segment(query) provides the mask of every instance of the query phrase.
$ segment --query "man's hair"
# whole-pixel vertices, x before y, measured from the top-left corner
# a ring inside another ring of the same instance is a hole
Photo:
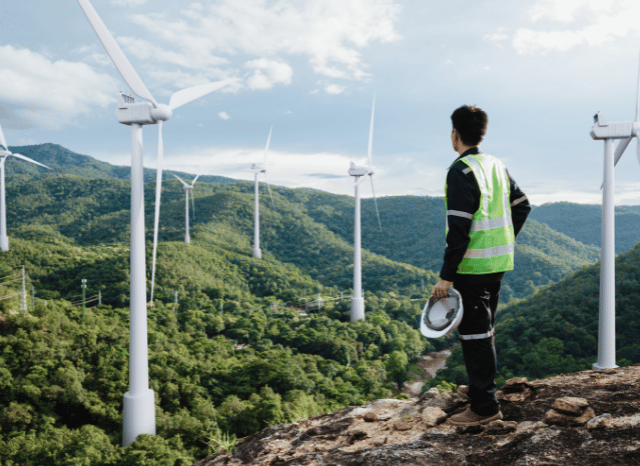
[[[455,110],[451,116],[453,128],[457,130],[462,142],[465,146],[474,147],[480,144],[486,133],[488,121],[488,116],[483,110],[475,106],[464,105]]]

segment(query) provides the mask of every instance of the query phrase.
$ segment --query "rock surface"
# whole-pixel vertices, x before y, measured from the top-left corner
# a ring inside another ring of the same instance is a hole
[[[336,412],[303,420],[299,422],[270,427],[244,439],[230,455],[221,453],[197,462],[197,466],[239,466],[243,465],[278,466],[329,465],[333,466],[504,465],[640,465],[640,365],[621,368],[581,372],[532,381],[523,378],[510,380],[498,394],[505,419],[487,425],[468,428],[455,428],[449,424],[448,417],[464,408],[466,400],[463,393],[429,394],[414,400],[379,400],[360,407],[348,407]]]

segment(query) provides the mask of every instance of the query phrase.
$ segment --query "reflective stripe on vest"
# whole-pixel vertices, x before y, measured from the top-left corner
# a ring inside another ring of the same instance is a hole
[[[510,185],[506,169],[500,160],[490,155],[484,154],[471,154],[461,159],[473,173],[480,190],[481,196],[478,210],[473,214],[457,211],[447,211],[447,215],[453,215],[472,219],[469,233],[470,243],[457,271],[460,274],[486,274],[512,270],[515,244],[515,238],[511,216],[510,195]],[[445,185],[445,205],[448,205]]]

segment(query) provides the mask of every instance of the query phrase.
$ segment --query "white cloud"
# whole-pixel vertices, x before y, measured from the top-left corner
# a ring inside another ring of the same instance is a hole
[[[118,37],[118,41],[122,47],[126,49],[131,55],[146,61],[154,61],[172,64],[191,69],[207,69],[211,67],[216,67],[229,63],[227,59],[210,54],[204,54],[200,59],[196,60],[191,57],[175,51],[170,50],[152,43],[146,40],[132,37]]]
[[[498,47],[503,48],[502,42],[506,41],[509,37],[509,35],[505,33],[505,29],[506,28],[502,27],[497,30],[497,32],[493,34],[486,34],[483,38],[483,40],[495,43]]]
[[[224,120],[227,120],[231,118],[225,111],[218,112],[218,117]]]
[[[0,101],[4,102],[0,115],[5,127],[17,129],[34,128],[51,130],[60,128],[72,122],[82,115],[89,114],[97,107],[106,107],[115,101],[118,83],[108,75],[100,73],[87,64],[62,60],[53,61],[46,57],[27,49],[20,49],[7,45],[0,47],[0,83]]]
[[[178,18],[167,14],[151,15],[134,15],[134,20],[156,38],[166,41],[176,53],[189,62],[211,62],[222,56],[232,56],[240,53],[251,56],[271,57],[275,62],[278,55],[306,56],[314,72],[331,77],[361,79],[367,78],[366,65],[362,60],[359,50],[375,42],[392,42],[401,39],[394,29],[394,23],[401,8],[392,0],[319,0],[312,2],[281,0],[266,2],[262,0],[208,0],[188,5]],[[176,57],[166,53],[157,55],[154,59],[176,61]],[[259,75],[253,82],[253,86],[267,85]]]
[[[343,92],[346,88],[345,86],[342,86],[334,84],[330,84],[325,87],[325,91],[330,94],[339,94]]]
[[[519,54],[535,53],[539,51],[544,53],[551,50],[566,51],[574,47],[584,44],[592,46],[599,45],[619,37],[627,36],[631,31],[640,31],[640,2],[633,0],[606,0],[602,1],[588,0],[538,0],[531,9],[530,21],[537,22],[544,19],[566,23],[578,23],[573,27],[549,30],[540,30],[528,28],[520,28],[514,33],[512,45]]]
[[[260,89],[270,89],[276,84],[283,84],[287,85],[291,83],[293,69],[289,65],[285,63],[264,58],[253,60],[246,62],[244,66],[254,70],[252,75],[247,78],[246,82],[248,87],[253,90]]]
[[[597,12],[606,11],[611,11],[614,0],[537,0],[531,8],[530,13],[531,20],[535,22],[544,19],[548,19],[561,22],[570,22],[574,21],[577,13],[586,9]]]

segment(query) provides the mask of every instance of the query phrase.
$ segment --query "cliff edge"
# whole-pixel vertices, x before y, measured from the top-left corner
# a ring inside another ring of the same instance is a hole
[[[463,428],[451,426],[447,420],[451,415],[464,409],[467,399],[463,387],[456,393],[439,394],[433,389],[417,399],[407,401],[391,399],[378,400],[363,406],[345,408],[336,412],[306,419],[293,423],[269,427],[242,440],[237,449],[230,454],[219,453],[198,462],[193,466],[220,466],[261,465],[268,466],[329,465],[335,466],[490,465],[640,465],[640,364],[622,368],[564,374],[540,380],[512,379],[498,393],[504,419],[485,426]]]

